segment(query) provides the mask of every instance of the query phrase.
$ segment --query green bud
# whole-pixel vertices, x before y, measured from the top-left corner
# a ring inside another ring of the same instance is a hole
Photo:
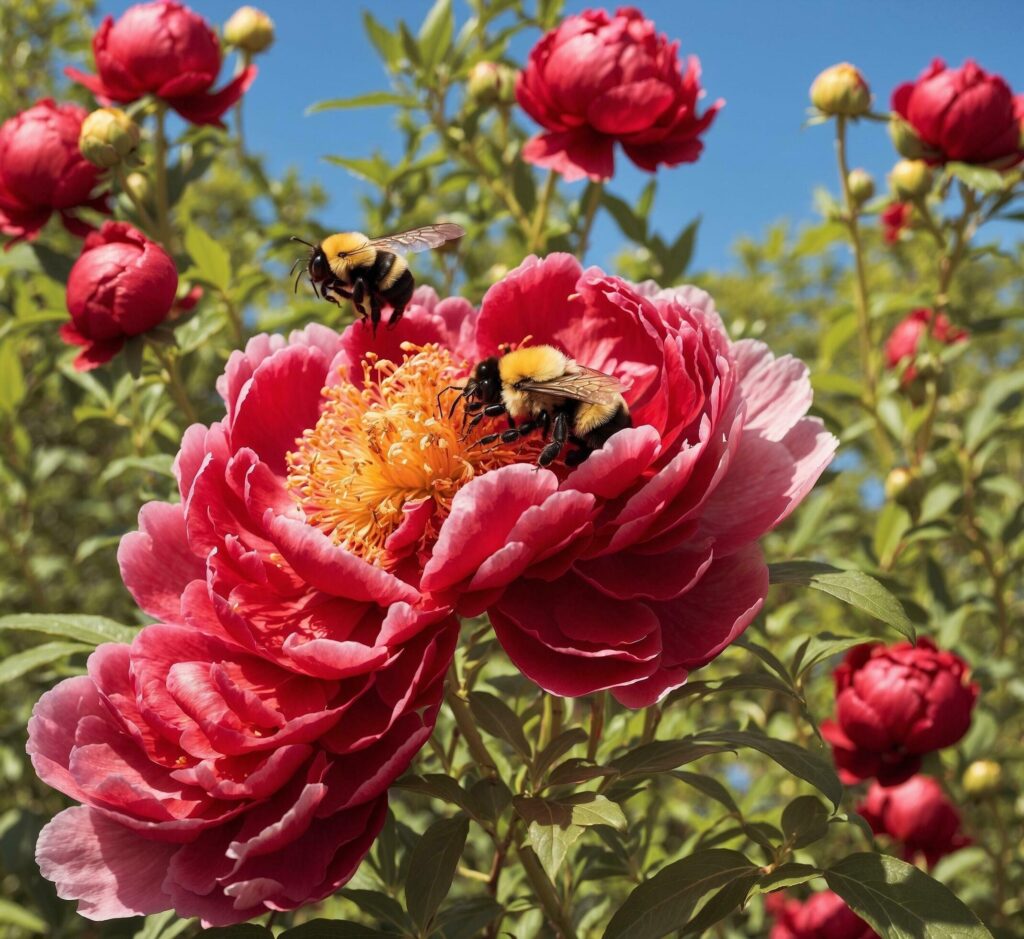
[[[475,64],[470,71],[467,84],[467,95],[474,104],[481,107],[486,107],[498,104],[509,104],[514,100],[515,94],[516,70],[505,64],[496,62],[483,61]]]
[[[872,176],[866,171],[860,168],[855,168],[849,172],[847,180],[852,198],[857,205],[862,205],[872,198],[875,193],[875,185]]]
[[[817,76],[810,89],[811,102],[821,113],[832,116],[860,117],[869,112],[871,98],[870,90],[860,71],[850,63],[840,63],[826,69]]]
[[[119,165],[137,149],[140,141],[140,132],[138,127],[125,112],[117,108],[101,108],[88,115],[82,123],[79,140],[79,148],[84,157],[91,163],[101,168],[106,169]]]
[[[997,794],[1002,786],[1002,770],[1000,765],[992,760],[985,759],[972,762],[967,768],[962,777],[962,782],[965,792],[970,796],[976,798],[983,798]]]
[[[127,187],[137,200],[146,205],[152,204],[153,192],[153,186],[148,176],[140,172],[136,171],[127,175],[125,182]]]
[[[275,37],[274,24],[271,18],[261,10],[247,5],[236,10],[225,24],[223,32],[225,42],[250,53],[259,53],[268,48],[273,42]]]
[[[887,475],[884,486],[885,495],[890,500],[898,500],[907,492],[914,482],[914,475],[907,467],[895,467]]]
[[[910,160],[918,160],[932,158],[939,154],[924,143],[911,126],[898,115],[894,113],[890,116],[889,131],[894,147],[901,156]]]
[[[931,191],[933,180],[933,173],[929,166],[922,160],[914,160],[904,159],[897,162],[890,171],[889,178],[890,186],[895,197],[901,201],[912,201],[923,198]]]

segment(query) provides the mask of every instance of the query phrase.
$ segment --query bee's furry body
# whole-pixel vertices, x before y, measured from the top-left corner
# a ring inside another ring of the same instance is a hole
[[[358,312],[375,324],[380,319],[380,307],[386,303],[393,307],[392,322],[400,318],[414,291],[415,282],[406,260],[399,254],[373,245],[366,236],[358,232],[337,233],[325,239],[319,247],[325,257],[332,277],[321,286],[323,295],[338,302],[344,298],[351,298]]]

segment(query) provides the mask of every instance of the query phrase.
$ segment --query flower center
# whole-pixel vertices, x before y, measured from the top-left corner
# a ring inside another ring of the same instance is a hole
[[[388,568],[399,560],[386,548],[389,537],[408,519],[403,507],[430,499],[434,508],[417,540],[424,546],[433,542],[458,490],[480,473],[535,456],[533,446],[479,446],[479,432],[466,435],[462,406],[449,418],[453,390],[438,406],[438,392],[467,374],[466,363],[453,363],[449,352],[432,343],[421,347],[403,342],[403,359],[399,365],[370,353],[363,363],[363,388],[344,382],[323,390],[325,405],[316,426],[306,431],[288,457],[288,486],[295,494],[309,522],[329,535],[335,543],[372,563]]]

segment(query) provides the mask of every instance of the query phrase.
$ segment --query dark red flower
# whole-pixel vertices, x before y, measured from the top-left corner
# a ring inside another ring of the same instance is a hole
[[[898,242],[902,233],[909,225],[912,212],[912,207],[910,203],[902,202],[894,202],[881,213],[880,218],[882,223],[884,240],[890,245]]]
[[[89,112],[74,104],[56,104],[52,99],[44,99],[0,125],[0,232],[14,236],[12,243],[22,239],[33,240],[54,211],[58,211],[69,230],[81,236],[92,229],[69,213],[75,208],[85,206],[105,211],[105,198],[91,196],[102,172],[81,155],[78,142],[81,125]]]
[[[848,785],[875,776],[885,786],[903,782],[920,769],[922,755],[956,744],[968,730],[978,689],[970,680],[968,664],[952,653],[938,650],[932,641],[921,637],[915,647],[906,641],[888,647],[876,642],[852,648],[834,673],[837,695],[837,721],[822,722],[822,735],[831,743],[841,779]]]
[[[104,103],[134,101],[148,94],[159,97],[184,118],[194,124],[219,124],[223,114],[239,100],[257,75],[255,66],[248,66],[217,93],[210,90],[221,70],[222,56],[217,35],[203,18],[175,0],[152,0],[128,8],[116,22],[111,15],[105,18],[93,39],[93,49],[98,75],[89,75],[72,68],[65,69],[68,76],[89,88]]]
[[[960,831],[961,819],[957,810],[947,797],[936,779],[918,774],[899,785],[887,787],[874,782],[857,810],[868,822],[875,834],[886,834],[901,843],[905,859],[912,862],[922,854],[930,867],[941,858],[971,843],[969,838]]]
[[[588,177],[596,181],[611,178],[614,169],[613,148],[617,140],[635,165],[652,172],[661,164],[672,166],[697,160],[704,146],[700,140],[724,102],[716,101],[701,115],[696,110],[701,95],[699,59],[691,56],[683,73],[678,54],[679,45],[656,33],[654,24],[634,8],[623,7],[612,18],[604,10],[590,10],[566,18],[557,28],[545,35],[533,49],[517,83],[516,94],[522,108],[546,130],[526,144],[522,157],[528,162],[557,170],[567,181]]]
[[[83,372],[106,362],[120,351],[127,339],[152,329],[166,318],[174,303],[178,282],[178,275],[173,261],[164,250],[127,223],[107,221],[99,231],[91,233],[85,240],[82,253],[73,266],[67,282],[67,306],[73,320],[61,327],[61,336],[67,343],[85,347],[75,360],[75,368]]]
[[[887,367],[894,370],[907,360],[913,360],[917,355],[922,341],[926,336],[941,344],[948,345],[964,341],[969,337],[967,332],[953,325],[946,315],[942,313],[936,314],[929,308],[920,308],[914,310],[895,327],[885,343],[885,355]],[[906,366],[903,375],[904,382],[912,381],[916,371],[912,362]]]
[[[1024,95],[1015,96],[1003,78],[986,72],[969,58],[959,69],[948,69],[943,60],[936,58],[916,81],[902,84],[892,94],[892,107],[911,127],[932,154],[932,162],[958,161],[977,164],[994,164],[1004,168],[1014,165],[1024,157],[1021,139],[1022,123],[1024,119]]]
[[[830,890],[824,890],[811,896],[803,902],[779,892],[771,894],[766,898],[766,909],[776,919],[768,939],[876,939],[877,933],[853,912],[839,896]]]

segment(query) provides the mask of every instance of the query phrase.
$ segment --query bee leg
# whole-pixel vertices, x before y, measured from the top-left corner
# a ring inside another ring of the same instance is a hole
[[[365,322],[367,317],[367,313],[364,305],[366,293],[366,287],[363,279],[356,279],[353,284],[351,294],[351,298],[355,309],[362,317]]]
[[[542,439],[547,439],[551,429],[551,416],[547,410],[542,410],[538,416],[538,422],[542,432]]]
[[[565,412],[559,411],[553,419],[553,440],[541,452],[538,458],[538,465],[545,468],[556,459],[568,440],[568,420]]]
[[[372,327],[374,337],[381,320],[381,311],[380,300],[377,294],[371,291],[369,295],[370,311],[370,318]]]
[[[464,396],[465,386],[449,385],[440,391],[437,395],[438,415],[443,415],[444,411],[442,401],[442,396],[452,390],[456,390],[460,392],[453,403],[449,415],[449,419],[453,415],[458,403]]]
[[[538,425],[536,421],[529,421],[517,427],[513,425],[510,429],[500,433],[500,438],[503,443],[511,443],[516,440],[527,436],[535,430]]]

